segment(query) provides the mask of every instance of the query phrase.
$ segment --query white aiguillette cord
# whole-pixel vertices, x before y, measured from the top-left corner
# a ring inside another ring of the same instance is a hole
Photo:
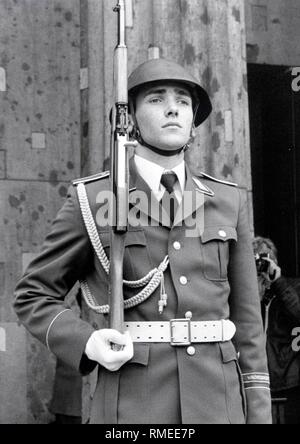
[[[131,288],[138,288],[145,287],[142,291],[135,296],[129,299],[124,301],[124,308],[129,309],[139,305],[147,300],[161,284],[159,307],[159,313],[162,314],[164,309],[167,305],[167,296],[164,283],[164,273],[167,269],[169,265],[169,256],[166,256],[160,265],[156,268],[149,272],[147,276],[137,281],[126,281],[125,279],[123,284]],[[106,274],[109,274],[110,267],[110,263],[108,259],[99,236],[97,229],[90,207],[86,190],[84,184],[80,183],[77,187],[77,192],[82,215],[89,237],[95,252]],[[110,310],[109,305],[105,305],[99,306],[91,292],[86,280],[80,281],[82,291],[85,301],[90,308],[99,314],[108,314]]]

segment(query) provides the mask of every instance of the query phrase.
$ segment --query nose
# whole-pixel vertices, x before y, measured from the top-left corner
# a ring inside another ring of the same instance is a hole
[[[178,105],[175,99],[171,98],[169,98],[168,102],[166,107],[165,114],[167,117],[178,117]]]

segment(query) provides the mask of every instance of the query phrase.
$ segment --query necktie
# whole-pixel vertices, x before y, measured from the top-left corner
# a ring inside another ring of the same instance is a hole
[[[171,172],[164,173],[161,178],[161,183],[166,189],[166,191],[162,199],[161,204],[167,213],[169,214],[171,222],[173,225],[178,206],[178,202],[175,195],[174,191],[174,187],[178,180],[176,173],[175,173],[171,171]]]

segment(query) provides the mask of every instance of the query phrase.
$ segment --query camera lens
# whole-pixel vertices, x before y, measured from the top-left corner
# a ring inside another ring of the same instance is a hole
[[[264,259],[270,256],[267,254],[258,254],[255,256],[256,262],[257,273],[267,273],[269,268],[269,262]]]

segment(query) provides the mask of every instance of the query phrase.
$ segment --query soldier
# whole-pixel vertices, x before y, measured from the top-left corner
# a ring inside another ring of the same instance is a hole
[[[125,335],[107,328],[109,253],[109,227],[103,223],[102,197],[109,188],[109,172],[73,182],[66,202],[57,217],[40,256],[32,263],[16,289],[15,310],[25,326],[67,364],[87,375],[98,365],[99,376],[91,413],[91,423],[146,424],[214,424],[270,423],[271,419],[269,382],[254,259],[248,225],[247,203],[238,187],[203,174],[193,176],[183,158],[197,127],[208,117],[212,109],[209,97],[198,81],[183,68],[175,63],[160,59],[146,62],[137,68],[129,78],[129,87],[132,133],[138,144],[130,166],[130,211],[124,263]],[[81,281],[83,293],[97,320],[97,327],[77,318],[62,306],[65,294],[77,279]],[[124,346],[118,352],[111,349],[111,342]],[[147,196],[147,204],[138,196]],[[138,226],[136,219],[143,220]]]

